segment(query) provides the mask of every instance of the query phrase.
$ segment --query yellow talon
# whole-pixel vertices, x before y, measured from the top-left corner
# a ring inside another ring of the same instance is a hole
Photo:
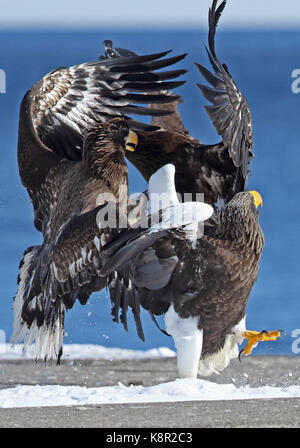
[[[274,341],[279,337],[280,337],[283,332],[282,330],[276,330],[274,331],[269,331],[271,332],[264,331],[260,332],[254,331],[246,331],[241,335],[248,340],[247,345],[240,352],[239,358],[243,352],[246,356],[250,354],[255,346],[261,341]]]

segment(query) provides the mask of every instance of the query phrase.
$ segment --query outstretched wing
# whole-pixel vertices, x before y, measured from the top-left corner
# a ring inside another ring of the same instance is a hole
[[[185,81],[168,81],[184,73],[182,70],[155,73],[157,69],[167,67],[181,60],[185,55],[162,59],[169,51],[145,56],[124,56],[86,63],[71,67],[59,69],[45,76],[42,80],[37,91],[35,90],[33,121],[37,132],[44,144],[58,154],[62,154],[72,160],[80,158],[82,146],[82,138],[87,128],[97,121],[106,121],[115,117],[128,114],[143,115],[150,115],[163,114],[164,111],[154,110],[140,106],[139,104],[160,103],[171,102],[179,98],[175,95],[169,96],[163,94],[157,95],[148,94],[160,90],[172,89],[182,85]]]
[[[165,112],[158,115],[153,113],[151,124],[152,126],[162,128],[166,130],[181,133],[188,136],[188,132],[185,128],[183,123],[177,106],[183,101],[180,97],[177,101],[166,101],[164,104],[155,102],[149,103],[149,107],[153,110],[159,110]],[[131,51],[127,49],[114,47],[111,40],[104,40],[105,53],[107,58],[118,58],[124,56],[136,56],[136,54]],[[165,90],[163,90],[164,86],[162,83],[161,90],[157,90],[157,95],[162,93],[165,95],[172,96],[172,93]]]
[[[48,74],[33,86],[23,99],[20,112],[19,136],[18,151],[20,174],[24,185],[29,189],[36,188],[36,181],[42,182],[50,168],[56,165],[60,159],[65,158],[74,161],[81,159],[83,138],[87,129],[97,121],[107,121],[115,117],[130,115],[162,115],[169,112],[142,106],[149,103],[162,104],[178,100],[178,95],[166,95],[161,90],[172,89],[182,85],[184,81],[173,80],[185,73],[185,70],[156,71],[170,66],[183,59],[185,55],[166,57],[169,51],[154,54],[139,56],[133,55],[102,59],[77,65],[69,68],[59,68]],[[131,128],[144,128],[149,126],[143,123],[131,120]],[[31,182],[31,173],[34,177]]]
[[[228,150],[229,154],[233,161],[236,167],[241,167],[244,178],[247,179],[249,162],[252,155],[251,151],[252,145],[252,122],[250,110],[246,100],[239,90],[236,84],[232,78],[226,66],[221,64],[215,52],[215,34],[219,19],[226,5],[226,1],[223,1],[217,9],[218,0],[214,0],[212,6],[209,10],[209,50],[206,46],[206,48],[210,62],[214,70],[214,74],[201,65],[196,63],[199,70],[211,87],[205,85],[199,84],[198,85],[204,97],[213,104],[209,106],[204,106],[215,127],[217,132],[222,138],[224,145]]]
[[[214,40],[218,21],[226,4],[225,0],[217,9],[218,2],[214,0],[209,13],[209,45],[208,54],[215,73],[209,71],[201,65],[196,64],[204,77],[213,87],[199,85],[204,96],[212,102],[206,109],[223,141],[213,145],[202,144],[196,139],[188,135],[182,123],[175,103],[163,106],[173,111],[173,115],[160,118],[153,117],[153,124],[163,127],[160,131],[148,132],[140,132],[139,144],[136,151],[127,155],[128,159],[132,162],[147,180],[157,170],[165,164],[170,163],[174,164],[176,169],[176,189],[181,195],[191,194],[193,199],[198,192],[204,194],[205,201],[213,205],[227,203],[237,192],[245,190],[249,168],[249,163],[252,156],[252,129],[251,116],[247,102],[239,91],[226,66],[221,64],[216,56]]]

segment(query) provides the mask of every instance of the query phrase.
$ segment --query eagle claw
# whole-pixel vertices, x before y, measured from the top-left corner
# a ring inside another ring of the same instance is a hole
[[[277,330],[268,332],[265,330],[260,331],[262,332],[252,331],[247,331],[243,332],[242,336],[248,340],[247,344],[244,348],[240,350],[238,358],[241,363],[241,355],[244,353],[245,356],[250,355],[254,347],[261,341],[275,341],[277,338],[283,336],[281,335],[286,333],[282,330]]]

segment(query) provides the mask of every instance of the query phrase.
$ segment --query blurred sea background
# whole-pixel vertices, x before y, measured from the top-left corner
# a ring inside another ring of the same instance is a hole
[[[300,230],[299,226],[300,218],[299,196],[300,186],[300,96],[292,92],[292,71],[300,67],[300,31],[223,31],[217,32],[217,53],[221,61],[226,63],[240,89],[248,100],[252,112],[255,157],[252,161],[248,188],[260,191],[264,201],[260,220],[265,234],[266,244],[260,266],[259,278],[252,291],[247,308],[247,329],[262,330],[283,329],[287,334],[281,339],[272,343],[262,343],[254,350],[255,354],[293,354],[292,347],[297,348],[295,330],[300,328]],[[155,31],[130,32],[102,31],[84,32],[33,31],[0,33],[0,68],[6,72],[6,93],[0,95],[1,162],[0,169],[0,329],[4,330],[8,341],[12,331],[13,314],[12,306],[17,284],[18,265],[24,251],[29,246],[42,243],[41,235],[34,229],[32,207],[27,194],[19,178],[17,162],[17,138],[19,106],[25,92],[46,73],[60,66],[69,66],[96,59],[103,52],[102,43],[104,39],[112,39],[115,45],[133,50],[138,53],[149,53],[172,49],[174,54],[188,52],[188,56],[175,68],[185,68],[189,71],[184,77],[187,81],[185,85],[176,90],[185,101],[179,106],[184,123],[190,134],[205,143],[214,143],[219,140],[202,106],[206,103],[195,83],[204,82],[193,63],[198,62],[209,67],[203,43],[207,40],[206,31],[193,30],[185,31]],[[110,314],[110,301],[106,290],[92,295],[86,307],[77,303],[66,315],[66,332],[65,343],[82,343],[134,349],[145,349],[164,346],[174,349],[173,341],[158,330],[146,312],[141,313],[147,342],[140,341],[137,336],[133,319],[129,320],[129,331],[125,332],[121,324],[113,323]],[[129,170],[130,192],[144,191],[146,184],[139,174],[131,165]]]

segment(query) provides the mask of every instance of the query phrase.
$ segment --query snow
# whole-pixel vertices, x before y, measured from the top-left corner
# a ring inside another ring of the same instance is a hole
[[[7,389],[0,390],[0,408],[25,407],[62,406],[101,404],[140,403],[194,401],[236,400],[259,399],[282,398],[300,397],[300,386],[291,386],[284,388],[269,386],[263,386],[256,388],[250,388],[249,386],[239,387],[239,388],[232,384],[217,384],[209,381],[197,379],[178,379],[174,381],[149,387],[137,386],[125,386],[120,383],[114,386],[91,388],[76,386],[68,386],[54,385],[42,386],[38,385],[34,386],[26,386],[22,385]]]
[[[162,347],[154,349],[144,350],[137,350],[114,348],[109,348],[98,345],[78,344],[64,344],[63,349],[63,355],[62,360],[67,359],[77,360],[80,359],[98,359],[111,360],[152,359],[170,357],[175,357],[176,353],[168,348],[166,347]],[[23,353],[23,344],[16,344],[13,346],[10,344],[0,344],[0,359],[35,359],[35,347],[33,343],[26,351],[26,353]]]
[[[113,386],[99,387],[91,387],[52,385],[18,385],[14,387],[0,390],[0,408],[59,406],[87,405],[96,404],[141,403],[191,401],[242,400],[255,399],[300,398],[300,386],[277,387],[265,385],[255,388],[247,385],[238,387],[233,384],[218,384],[208,380],[186,378],[147,387],[134,385],[126,386],[121,383]],[[109,360],[140,359],[174,357],[176,353],[165,347],[143,351],[127,350],[116,348],[106,348],[102,346],[67,344],[64,347],[64,359],[105,359]],[[13,348],[8,344],[0,344],[0,359],[34,359],[35,354],[34,347],[30,347],[25,356],[22,353],[22,345],[17,345]]]

